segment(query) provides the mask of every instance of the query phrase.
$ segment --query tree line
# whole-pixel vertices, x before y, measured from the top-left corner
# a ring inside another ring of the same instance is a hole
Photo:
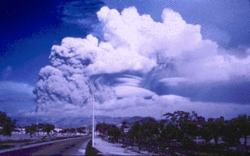
[[[26,134],[30,134],[31,137],[36,134],[40,132],[46,133],[49,138],[51,138],[50,132],[51,133],[53,133],[53,135],[57,135],[58,133],[60,134],[67,134],[67,135],[71,134],[76,135],[77,133],[84,134],[86,133],[86,129],[85,127],[73,128],[62,129],[58,132],[55,130],[55,126],[51,124],[45,123],[47,124],[41,124],[35,125],[37,124],[32,124],[32,126],[25,126],[25,130]]]
[[[51,136],[52,132],[55,136],[58,133],[63,134],[67,134],[67,135],[71,134],[75,135],[78,133],[82,134],[86,133],[86,127],[73,128],[61,129],[59,132],[55,131],[55,127],[53,124],[45,123],[44,124],[40,123],[38,124],[33,124],[29,126],[25,126],[25,134],[29,134],[31,138],[35,135],[38,134],[38,136],[40,132],[46,133],[49,138],[51,139]],[[9,136],[11,136],[13,131],[20,131],[16,128],[22,128],[18,125],[16,125],[16,121],[14,120],[12,121],[10,117],[7,116],[5,112],[1,112],[0,110],[0,135]]]
[[[168,147],[181,147],[179,146],[191,147],[198,144],[205,145],[211,144],[211,141],[214,139],[215,145],[222,146],[226,147],[232,146],[236,147],[241,146],[240,138],[245,138],[244,147],[248,146],[247,145],[247,136],[250,135],[250,117],[245,114],[229,120],[225,120],[224,117],[216,118],[208,118],[207,120],[193,111],[192,113],[181,111],[176,111],[173,113],[168,113],[164,114],[165,119],[159,121],[159,122],[154,119],[149,120],[143,123],[135,122],[128,132],[125,132],[124,129],[128,128],[125,120],[122,124],[121,128],[115,127],[117,126],[111,124],[101,123],[97,124],[96,128],[100,133],[102,137],[108,136],[109,140],[112,142],[119,142],[123,144],[123,146],[137,146],[139,150],[144,149],[151,152],[157,150],[161,149],[165,149]],[[199,143],[195,140],[199,138]],[[219,139],[222,143],[219,145]]]
[[[26,134],[30,134],[30,137],[32,137],[37,133],[42,132],[47,133],[47,135],[50,139],[51,137],[50,133],[53,132],[57,132],[53,129],[55,129],[55,126],[51,124],[45,123],[47,124],[41,124],[35,125],[37,124],[33,124],[30,126],[25,126],[25,132]]]
[[[213,138],[216,145],[218,142],[218,138],[222,138],[223,143],[229,146],[240,146],[240,138],[244,137],[244,146],[247,146],[247,136],[250,135],[250,116],[245,115],[238,115],[238,117],[229,120],[225,120],[223,116],[219,118],[208,118],[208,120],[201,116],[199,116],[194,112],[190,113],[182,111],[177,111],[173,113],[167,113],[163,115],[169,120],[165,120],[166,122],[164,129],[161,130],[165,133],[161,136],[169,141],[174,139],[185,144],[191,144],[195,137],[201,137],[206,142],[204,143],[209,143]]]

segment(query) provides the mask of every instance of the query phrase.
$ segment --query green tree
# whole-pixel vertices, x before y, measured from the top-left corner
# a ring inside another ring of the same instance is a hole
[[[47,124],[41,124],[41,123],[37,125],[32,124],[34,125],[31,125],[36,127],[36,132],[38,132],[42,131],[43,133],[47,133],[48,137],[51,138],[50,133],[50,132],[54,131],[55,132],[54,128],[55,130],[55,126],[51,124],[45,123]]]
[[[41,124],[40,127],[41,127],[43,132],[46,133],[47,133],[48,137],[51,138],[50,132],[54,131],[55,127],[54,125],[46,123],[47,124]]]
[[[208,124],[208,128],[211,133],[211,138],[213,138],[216,144],[218,144],[218,140],[219,136],[222,136],[224,132],[223,131],[223,130],[225,126],[225,124],[224,117],[221,117],[216,119],[212,118],[209,118],[207,124]]]
[[[7,117],[5,112],[1,112],[0,110],[0,127],[1,125],[2,129],[0,129],[0,134],[4,135],[5,136],[11,136],[11,132],[14,131],[15,126],[16,122],[17,121],[13,121],[8,117]]]
[[[240,115],[237,117],[230,120],[226,122],[226,126],[224,130],[224,132],[223,141],[224,141],[229,145],[233,146],[234,145],[240,145],[240,138],[243,137],[245,138],[244,146],[246,146],[247,142],[247,136],[248,136],[250,132],[249,133],[250,128],[249,117],[246,116],[248,115],[243,114],[245,115]]]
[[[171,137],[176,137],[177,141],[186,144],[192,144],[193,142],[194,137],[199,136],[199,128],[202,123],[205,119],[204,118],[199,116],[193,111],[191,115],[189,112],[180,111],[176,111],[172,114],[173,113],[167,113],[163,115],[166,116],[166,117],[169,123],[173,124],[178,130],[178,134],[176,135],[171,134]],[[169,128],[173,129],[173,127],[171,124]]]
[[[82,134],[86,133],[86,127],[80,127],[76,129],[77,132]]]
[[[180,130],[171,122],[169,122],[162,131],[160,135],[160,138],[167,144],[165,145],[169,145],[174,141],[172,140],[177,139],[178,135],[180,132]]]
[[[167,122],[167,120],[160,120],[159,125],[160,132],[161,131],[164,129]]]
[[[96,126],[96,130],[98,130],[102,135],[102,136],[106,135],[110,136],[112,142],[114,141],[118,141],[118,137],[119,138],[121,134],[121,130],[119,128],[112,124],[100,123],[99,122]]]
[[[159,134],[159,126],[157,121],[155,120],[150,120],[145,123],[143,123],[141,127],[143,131],[143,134],[146,138],[148,142],[148,138],[150,138],[154,137],[154,136]]]
[[[223,137],[222,140],[230,146],[232,146],[239,145],[240,141],[239,140],[242,135],[241,136],[240,131],[237,125],[237,122],[233,119],[232,119],[228,121],[225,121],[225,125],[223,133]]]
[[[118,128],[114,125],[109,125],[108,127],[108,131],[107,131],[109,136],[112,136],[114,138],[111,140],[118,142],[118,139],[121,133],[120,129]]]
[[[100,133],[104,136],[105,135],[107,135],[107,133],[109,125],[104,122],[105,123],[98,123],[96,126],[96,130],[100,132],[98,133]]]
[[[131,129],[129,131],[129,138],[132,139],[133,143],[136,143],[138,145],[139,149],[140,152],[141,149],[141,145],[143,138],[143,134],[142,130],[143,131],[141,126],[139,122],[135,122]]]
[[[35,133],[38,132],[38,128],[37,125],[33,124],[31,125],[33,126],[25,126],[25,132],[26,134],[30,134],[31,139]]]
[[[67,133],[67,129],[63,129],[58,132],[63,135]]]
[[[159,127],[159,126],[158,122],[154,119],[150,119],[145,123],[143,123],[141,127],[142,131],[143,139],[142,137],[143,144],[150,152],[154,150],[155,150],[156,144],[156,139],[158,139],[158,135],[160,134]]]
[[[70,135],[76,135],[77,131],[75,128],[68,128],[67,130],[66,128],[67,136],[68,138],[69,136]],[[52,131],[53,131],[53,130],[52,129]]]
[[[237,128],[236,132],[237,132],[240,134],[238,135],[244,137],[244,145],[246,148],[247,142],[247,136],[250,135],[250,115],[248,118],[246,114],[242,115],[238,115],[238,117],[233,119],[234,123],[234,124]]]
[[[182,130],[181,132],[181,123],[186,113],[187,112],[180,111],[176,111],[173,113],[167,113],[162,116],[166,116],[166,120],[168,121],[166,128],[165,129],[166,132],[163,133],[168,134],[166,135],[172,139],[167,139],[170,141],[173,139],[177,139],[175,140],[180,141],[182,142],[184,137],[184,134]],[[177,133],[172,133],[172,129],[174,129],[179,132],[176,134]],[[171,125],[168,126],[168,124],[169,124]]]
[[[199,133],[202,139],[204,139],[206,142],[207,143],[212,140],[212,133],[210,129],[210,127],[208,123],[209,122],[204,121],[206,122],[204,122],[201,124],[201,128],[199,129]]]

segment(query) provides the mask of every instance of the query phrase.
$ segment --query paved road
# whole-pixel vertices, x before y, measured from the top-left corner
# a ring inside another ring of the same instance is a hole
[[[90,140],[91,137],[86,137],[82,138],[79,138],[63,141],[52,143],[44,145],[36,146],[37,147],[32,147],[21,149],[16,150],[3,153],[0,154],[3,155],[9,155],[13,156],[20,155],[85,155],[85,149],[87,145],[87,144]]]

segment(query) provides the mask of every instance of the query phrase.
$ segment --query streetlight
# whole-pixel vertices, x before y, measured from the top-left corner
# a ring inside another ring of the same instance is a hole
[[[87,81],[89,80],[86,81],[88,86],[90,90],[90,94],[93,96],[92,103],[92,147],[94,147],[94,127],[95,129],[94,122],[95,124],[94,117],[94,105],[95,99],[94,90],[92,89],[92,85]],[[68,80],[72,81],[76,79],[73,78],[69,78]]]

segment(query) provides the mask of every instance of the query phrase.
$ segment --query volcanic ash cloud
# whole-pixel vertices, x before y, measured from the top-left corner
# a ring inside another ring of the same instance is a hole
[[[51,65],[42,68],[39,74],[39,80],[34,91],[37,98],[37,111],[63,110],[64,106],[74,105],[76,109],[83,108],[91,103],[92,96],[87,83],[88,79],[93,87],[100,105],[97,107],[101,110],[114,104],[118,101],[123,104],[123,101],[129,101],[132,108],[139,99],[131,100],[121,97],[121,102],[117,97],[115,90],[119,90],[119,96],[126,94],[121,92],[122,88],[113,88],[107,83],[102,80],[102,75],[116,74],[128,71],[133,71],[145,74],[160,66],[161,62],[168,63],[170,59],[174,67],[176,79],[182,82],[187,80],[199,82],[215,80],[226,80],[233,74],[239,75],[238,68],[248,69],[245,65],[249,63],[249,58],[244,59],[243,63],[233,56],[227,56],[227,60],[223,55],[218,55],[218,45],[214,42],[210,40],[203,40],[200,31],[200,25],[187,24],[182,18],[180,14],[169,9],[164,9],[162,15],[162,22],[156,22],[148,15],[140,15],[134,7],[124,9],[120,14],[117,10],[106,7],[102,7],[97,14],[99,20],[103,26],[103,34],[105,41],[101,41],[89,34],[85,39],[68,37],[63,39],[61,45],[54,45],[51,50],[50,61]],[[155,99],[147,99],[151,105],[147,105],[148,110],[152,107]],[[237,69],[233,67],[233,71],[226,68],[232,66],[237,63]],[[161,82],[169,82],[166,76]],[[172,85],[179,82],[174,82],[175,78],[171,78]],[[166,105],[158,105],[164,109]],[[132,91],[139,90],[133,87]],[[127,92],[126,95],[134,95]],[[130,108],[126,103],[126,108]]]

